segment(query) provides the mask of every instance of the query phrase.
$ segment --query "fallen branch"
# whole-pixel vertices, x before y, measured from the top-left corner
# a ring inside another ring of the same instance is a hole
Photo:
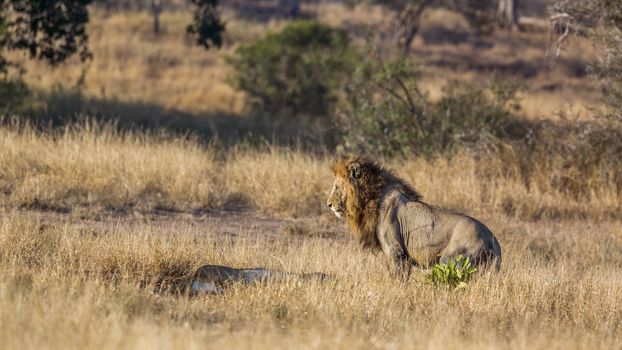
[[[547,53],[549,57],[551,52],[550,48],[554,48],[555,53],[553,59],[557,58],[561,53],[563,45],[569,37],[571,33],[576,34],[578,30],[575,21],[574,17],[567,13],[558,13],[549,17],[550,27],[550,37],[549,42],[555,44],[549,45],[549,49]],[[554,41],[554,33],[560,31],[561,28],[561,35]]]

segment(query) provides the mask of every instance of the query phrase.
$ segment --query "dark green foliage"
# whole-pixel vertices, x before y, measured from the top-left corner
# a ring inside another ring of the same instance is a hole
[[[88,59],[91,55],[88,49],[86,27],[89,19],[87,7],[93,0],[41,0],[37,1],[23,0],[0,0],[0,49],[21,50],[27,51],[34,58],[44,60],[53,65],[59,64],[77,52],[82,60]],[[23,81],[19,78],[11,78],[8,69],[10,67],[18,68],[20,67],[0,56],[0,108],[0,117],[6,116],[12,112],[21,108],[25,102],[29,92]]]
[[[208,49],[214,46],[220,48],[222,44],[222,34],[225,29],[225,24],[221,21],[219,12],[218,10],[219,0],[190,0],[196,7],[193,18],[193,23],[187,27],[187,32],[196,37],[196,43]]]
[[[437,287],[442,287],[454,289],[458,287],[465,287],[466,284],[477,270],[472,266],[468,257],[463,257],[460,255],[453,261],[449,261],[445,264],[436,264],[429,273],[425,277],[427,281]]]
[[[4,7],[6,6],[2,0],[0,0],[0,4],[3,6],[0,9],[0,52],[5,49],[8,41],[8,27],[6,15],[4,11]],[[0,56],[0,73],[5,74],[7,68],[8,62],[4,57]]]
[[[290,24],[278,33],[270,33],[260,40],[238,48],[234,56],[229,58],[228,63],[235,69],[231,80],[234,86],[248,95],[253,112],[259,112],[276,119],[295,116],[328,117],[337,99],[337,92],[344,78],[348,77],[352,69],[355,53],[350,47],[348,38],[345,31],[312,21],[300,21]]]
[[[413,62],[409,60],[397,60],[389,62],[381,61],[370,54],[367,60],[358,66],[354,74],[351,82],[346,89],[346,96],[340,108],[340,126],[344,133],[344,139],[347,148],[360,148],[363,152],[389,154],[405,152],[411,149],[414,142],[421,139],[425,136],[425,132],[422,128],[422,122],[427,116],[431,112],[426,98],[417,90],[417,81],[418,73]]]
[[[452,82],[444,87],[442,97],[434,105],[434,111],[433,118],[427,118],[427,123],[424,127],[428,132],[428,144],[433,146],[432,151],[436,149],[445,150],[450,150],[460,145],[473,146],[486,145],[491,139],[504,137],[507,124],[513,113],[520,108],[516,96],[517,86],[509,83],[491,78],[485,86],[480,88],[471,84]]]
[[[443,95],[436,101],[432,101],[417,88],[418,72],[415,64],[410,60],[398,59],[387,62],[371,57],[355,71],[351,84],[346,88],[346,97],[340,108],[340,125],[343,132],[346,148],[355,149],[368,153],[377,153],[389,155],[411,153],[430,155],[439,152],[452,151],[459,146],[468,146],[473,147],[485,144],[492,139],[504,136],[505,126],[518,105],[515,97],[516,87],[493,80],[481,89],[466,83],[450,82],[443,90]]]
[[[89,19],[86,6],[93,0],[11,0],[6,2],[12,9],[8,26],[12,34],[8,40],[10,48],[28,51],[32,57],[46,60],[52,64],[58,64],[75,53],[79,53],[82,60],[87,59],[90,55],[87,45],[88,36],[85,29]]]
[[[0,119],[7,116],[13,111],[17,109],[18,110],[22,107],[29,94],[29,90],[23,81],[19,79],[14,80],[4,77],[0,79]]]

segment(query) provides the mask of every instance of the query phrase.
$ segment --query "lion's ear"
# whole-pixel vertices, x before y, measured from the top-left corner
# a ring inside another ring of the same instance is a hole
[[[361,176],[362,168],[361,164],[358,162],[353,162],[355,163],[351,163],[348,167],[349,172],[349,176],[353,179],[357,179]]]

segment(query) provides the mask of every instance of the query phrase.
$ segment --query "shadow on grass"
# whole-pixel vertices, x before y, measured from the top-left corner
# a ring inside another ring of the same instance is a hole
[[[234,0],[223,1],[224,7],[235,11],[236,16],[246,21],[263,22],[268,22],[275,19],[310,19],[314,17],[313,13],[300,9],[300,5],[304,4],[308,5],[313,4],[317,4],[320,0],[308,0],[302,1],[298,0],[256,0],[252,1]],[[295,4],[297,1],[299,4],[297,11]]]
[[[57,128],[73,124],[86,117],[102,122],[113,122],[122,130],[163,131],[174,134],[191,134],[199,137],[201,141],[227,146],[241,143],[251,145],[295,146],[308,150],[318,150],[335,144],[335,136],[320,123],[301,119],[297,120],[277,121],[258,115],[238,115],[224,112],[206,113],[191,113],[186,111],[166,108],[155,104],[140,102],[126,102],[115,99],[106,99],[86,97],[75,91],[65,90],[50,93],[34,92],[36,102],[32,103],[18,114],[38,127],[45,128]]]

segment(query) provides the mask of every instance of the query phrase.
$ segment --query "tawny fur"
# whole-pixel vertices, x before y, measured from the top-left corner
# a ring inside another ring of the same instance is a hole
[[[377,163],[357,156],[338,158],[331,165],[335,180],[327,204],[338,217],[346,216],[350,228],[356,239],[365,247],[383,251],[391,263],[393,271],[405,278],[409,277],[411,265],[428,266],[438,262],[446,262],[460,255],[467,256],[477,264],[492,264],[499,270],[501,261],[501,248],[495,236],[483,223],[469,216],[435,207],[422,201],[420,195],[409,185],[391,171],[384,168]]]
[[[266,283],[272,281],[281,281],[290,278],[295,278],[301,280],[310,280],[315,279],[320,281],[329,280],[332,276],[322,273],[292,273],[262,268],[244,268],[240,269],[226,266],[208,264],[203,266],[199,267],[191,278],[183,278],[176,282],[172,283],[168,291],[178,293],[188,293],[192,295],[205,293],[210,294],[224,292],[227,287],[235,283],[245,284],[258,283]],[[155,290],[161,290],[160,287]]]

